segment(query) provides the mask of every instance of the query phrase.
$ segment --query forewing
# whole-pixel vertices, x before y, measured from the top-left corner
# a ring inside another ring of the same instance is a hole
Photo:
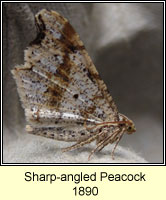
[[[78,35],[68,21],[56,12],[54,11],[48,11],[44,9],[39,12],[35,17],[38,30],[37,38],[32,42],[25,52],[25,62],[23,66],[16,66],[12,72],[16,80],[19,94],[24,107],[27,119],[33,126],[37,126],[39,124],[44,127],[49,126],[53,127],[54,123],[51,122],[57,121],[61,122],[64,120],[57,120],[55,115],[46,116],[42,118],[38,113],[45,111],[61,113],[67,113],[74,116],[71,121],[70,117],[66,118],[63,126],[70,126],[70,124],[77,126],[78,118],[75,116],[80,116],[82,124],[91,125],[101,121],[105,121],[107,119],[114,121],[118,118],[116,105],[114,103],[104,83],[101,79],[96,69],[87,53],[83,44]],[[35,111],[35,115],[38,117],[34,117],[34,109]]]

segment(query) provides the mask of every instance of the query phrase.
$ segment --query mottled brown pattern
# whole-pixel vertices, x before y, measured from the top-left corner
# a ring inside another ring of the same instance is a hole
[[[46,30],[46,28],[43,20],[41,14],[40,16],[39,14],[38,19],[41,23],[39,24],[35,18],[35,23],[38,33],[36,39],[29,44],[31,45],[36,44],[40,44],[43,39],[44,39],[46,35],[44,31]]]
[[[63,36],[64,34],[67,39],[72,41],[72,40],[76,34],[75,30],[73,28],[69,23],[70,22],[66,22],[63,29]]]
[[[98,78],[99,80],[100,78],[99,74],[91,72],[89,68],[88,71],[87,76],[91,79],[94,84]]]
[[[134,123],[123,115],[119,113],[115,104],[109,93],[107,88],[96,69],[83,44],[78,35],[68,21],[55,11],[42,10],[35,16],[36,25],[38,33],[36,38],[25,51],[25,63],[21,66],[16,66],[12,72],[16,81],[19,93],[25,112],[26,118],[29,123],[26,127],[27,132],[53,139],[65,141],[74,141],[77,143],[68,148],[64,149],[64,151],[70,150],[78,148],[95,140],[97,141],[97,147],[91,152],[90,156],[95,152],[100,150],[110,143],[116,142],[113,152],[125,131],[129,134],[135,131]]]

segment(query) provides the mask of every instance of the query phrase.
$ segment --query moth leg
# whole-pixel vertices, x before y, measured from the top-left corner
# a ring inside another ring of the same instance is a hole
[[[114,161],[114,153],[116,148],[119,143],[119,142],[121,139],[124,133],[123,131],[118,138],[113,150],[112,149],[111,156]]]
[[[120,134],[119,129],[118,130],[114,132],[109,136],[104,139],[104,140],[99,143],[98,143],[97,147],[93,150],[91,152],[88,158],[89,161],[91,157],[97,150],[99,152],[100,151],[107,145],[111,142],[112,143],[114,142],[117,136],[118,135]],[[123,134],[121,134],[119,138],[118,136],[117,142],[113,150],[113,155],[114,153],[114,152]]]
[[[106,145],[110,143],[110,139],[113,135],[118,133],[119,131],[119,130],[113,133],[109,136],[105,138],[97,144],[97,147],[93,150],[91,152],[88,158],[89,161],[91,157],[96,151],[101,151]],[[105,134],[105,133],[106,132],[102,133]]]
[[[96,139],[96,145],[98,146],[101,142],[107,138],[108,134],[106,131],[104,134],[97,138]]]
[[[95,140],[102,132],[100,132],[92,136],[85,140],[79,142],[73,145],[66,148],[62,148],[62,151],[65,152],[79,148],[85,145],[86,144],[87,144]]]
[[[102,147],[103,149],[105,145],[102,144],[104,143],[106,139],[108,139],[107,137],[105,140],[100,142],[101,143],[98,143],[97,147],[94,149],[93,149],[89,155],[88,160],[90,160],[92,155],[97,151],[99,151],[102,150],[98,148]],[[98,150],[98,149],[99,149],[100,150]]]

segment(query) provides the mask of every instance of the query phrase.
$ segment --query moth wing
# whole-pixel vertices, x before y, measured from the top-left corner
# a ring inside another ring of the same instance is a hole
[[[101,79],[84,46],[78,35],[67,20],[56,12],[42,9],[35,17],[38,34],[36,38],[25,51],[25,61],[24,65],[15,67],[12,71],[17,84],[19,94],[24,108],[25,108],[27,119],[34,127],[40,120],[40,116],[35,119],[32,114],[32,110],[35,109],[36,113],[42,111],[42,109],[52,112],[54,110],[60,113],[66,113],[81,116],[84,120],[86,122],[92,123],[100,121],[104,121],[108,119],[113,121],[118,119],[118,112],[115,104],[107,89],[107,87]],[[72,121],[68,119],[65,119],[67,123],[65,126]],[[43,120],[43,126],[48,123]],[[49,121],[50,118],[46,116],[46,121]],[[74,117],[75,124],[78,119]],[[30,115],[27,115],[29,110]]]

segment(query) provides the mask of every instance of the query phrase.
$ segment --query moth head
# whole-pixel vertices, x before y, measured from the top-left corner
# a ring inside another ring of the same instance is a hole
[[[121,125],[121,127],[123,127],[127,133],[127,134],[131,134],[136,131],[135,125],[134,124],[132,120],[131,120],[127,117],[125,115],[119,114],[120,121],[122,122]]]
[[[127,134],[131,134],[136,131],[136,130],[135,126],[133,122],[131,123],[130,121],[129,125],[128,123],[126,128]]]

